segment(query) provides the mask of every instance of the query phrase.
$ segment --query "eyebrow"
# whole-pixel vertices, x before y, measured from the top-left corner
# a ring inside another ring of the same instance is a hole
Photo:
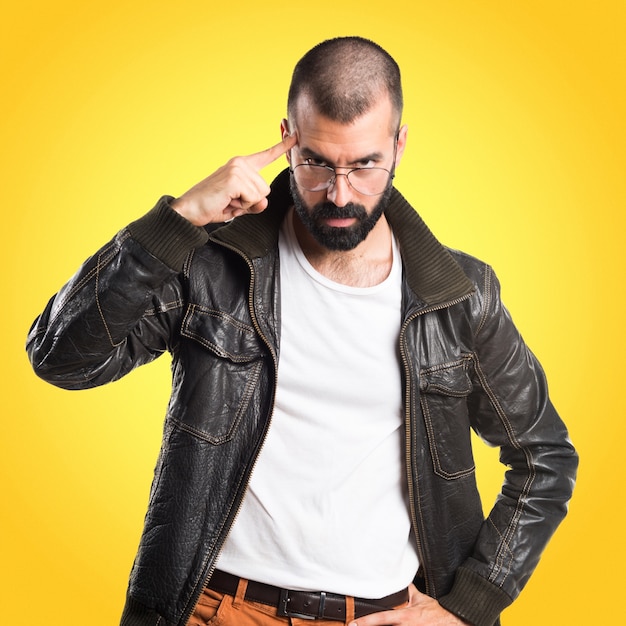
[[[331,163],[331,161],[324,156],[306,147],[302,147],[297,146],[303,158],[309,158],[325,162],[335,167],[343,167]],[[347,165],[352,165],[359,163],[370,161],[380,161],[385,157],[379,152],[373,152],[369,154],[350,161]]]

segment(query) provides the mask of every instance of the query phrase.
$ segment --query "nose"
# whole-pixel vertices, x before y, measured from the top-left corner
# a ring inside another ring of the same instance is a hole
[[[346,174],[335,172],[335,177],[333,183],[328,189],[327,194],[327,198],[337,206],[342,207],[351,202],[353,190],[349,182]]]

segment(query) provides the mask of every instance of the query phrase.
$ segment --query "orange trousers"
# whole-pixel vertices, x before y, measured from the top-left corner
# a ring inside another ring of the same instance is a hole
[[[340,626],[341,622],[334,620],[324,620],[320,619],[312,620],[293,617],[278,616],[276,607],[245,599],[248,581],[241,578],[235,597],[227,595],[211,589],[205,589],[187,626]],[[354,620],[354,598],[346,597],[346,617],[345,626]]]

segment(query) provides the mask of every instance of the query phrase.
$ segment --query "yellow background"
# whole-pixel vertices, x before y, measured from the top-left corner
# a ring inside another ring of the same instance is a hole
[[[2,414],[0,437],[0,623],[106,626],[117,623],[145,510],[168,392],[168,357],[115,384],[93,391],[65,392],[42,383],[30,371],[22,345],[31,322],[78,265],[123,226],[149,209],[162,193],[179,194],[233,155],[261,150],[277,141],[291,68],[308,47],[332,35],[358,34],[375,39],[393,54],[403,70],[409,143],[396,183],[442,240],[491,262],[502,281],[504,298],[523,333],[547,370],[555,403],[566,420],[582,457],[580,479],[569,514],[519,601],[504,613],[505,625],[622,623],[624,578],[624,364],[624,251],[626,183],[626,4],[623,0],[567,1],[434,0],[299,2],[112,0],[104,2],[26,0],[2,8],[0,111],[3,242],[1,246]],[[489,502],[501,477],[492,451],[479,451],[481,489]],[[268,167],[268,179],[283,166]]]

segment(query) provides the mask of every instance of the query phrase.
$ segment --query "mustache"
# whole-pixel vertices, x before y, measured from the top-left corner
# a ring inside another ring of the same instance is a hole
[[[354,203],[349,203],[341,207],[338,206],[331,202],[326,201],[326,202],[319,203],[312,208],[311,215],[312,219],[342,219],[353,218],[364,219],[368,216],[365,207],[362,205]]]

